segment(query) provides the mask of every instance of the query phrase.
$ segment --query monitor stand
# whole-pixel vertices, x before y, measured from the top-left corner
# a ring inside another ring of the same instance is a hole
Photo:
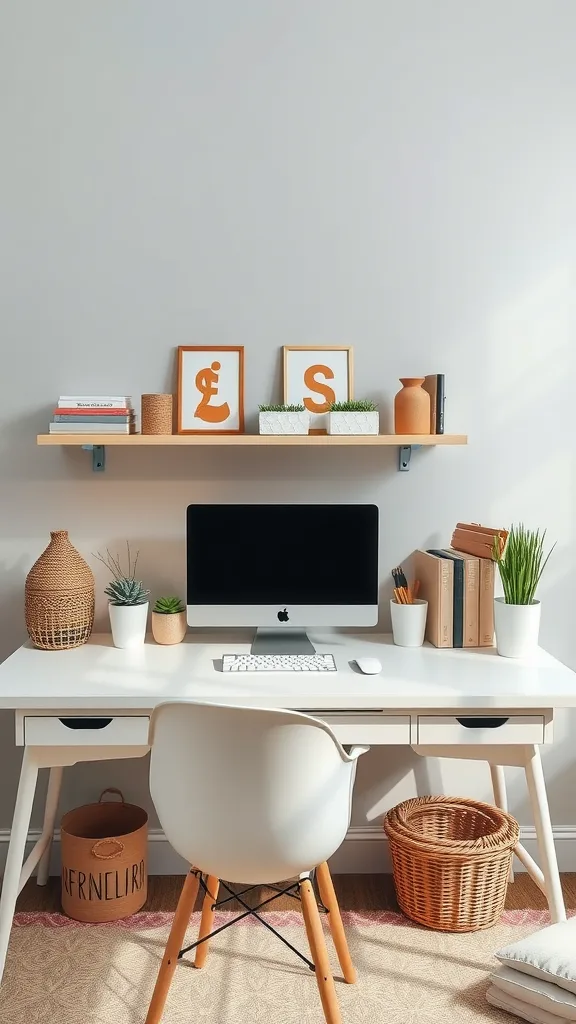
[[[263,627],[257,629],[251,648],[251,655],[302,655],[315,654],[316,650],[304,630],[294,629],[279,629]]]

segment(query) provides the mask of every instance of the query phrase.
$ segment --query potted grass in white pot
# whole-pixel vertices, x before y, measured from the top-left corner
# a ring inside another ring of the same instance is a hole
[[[521,658],[530,655],[538,645],[541,610],[541,605],[535,594],[543,572],[554,546],[545,555],[544,546],[546,531],[530,530],[521,525],[511,527],[504,548],[495,539],[493,557],[498,567],[504,593],[502,597],[497,597],[494,604],[496,644],[499,655],[510,658]]]
[[[310,415],[303,404],[271,404],[259,406],[259,434],[264,435],[305,435],[309,434]]]
[[[348,400],[341,402],[335,402],[330,406],[328,418],[328,433],[334,435],[377,435],[379,431],[379,414],[376,404],[370,400]]]

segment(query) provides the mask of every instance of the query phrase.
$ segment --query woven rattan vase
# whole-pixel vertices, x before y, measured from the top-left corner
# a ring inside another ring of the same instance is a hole
[[[79,646],[87,641],[93,628],[95,598],[93,572],[68,539],[68,531],[52,531],[49,545],[30,570],[25,583],[25,607],[26,625],[30,639],[36,647],[46,650],[63,650]]]

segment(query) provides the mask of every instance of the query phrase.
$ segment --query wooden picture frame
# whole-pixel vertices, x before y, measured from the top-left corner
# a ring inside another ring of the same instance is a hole
[[[311,424],[310,433],[326,433],[328,407],[331,402],[349,400],[353,398],[354,385],[353,346],[331,346],[312,345],[308,346],[283,346],[283,401],[287,404],[303,404],[311,416]]]
[[[244,434],[244,346],[178,346],[177,418],[177,434]]]

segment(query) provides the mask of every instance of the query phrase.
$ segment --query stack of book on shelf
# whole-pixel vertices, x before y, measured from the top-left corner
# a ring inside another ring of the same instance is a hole
[[[135,417],[130,396],[94,396],[60,396],[49,426],[49,433],[54,434],[130,434],[135,433]]]
[[[494,541],[502,550],[508,534],[503,530],[496,530],[474,524],[458,523],[453,533],[450,546],[440,549],[419,550],[414,554],[414,576],[420,580],[420,597],[428,601],[426,638],[432,645],[442,648],[472,648],[494,646],[494,590],[495,580]]]

